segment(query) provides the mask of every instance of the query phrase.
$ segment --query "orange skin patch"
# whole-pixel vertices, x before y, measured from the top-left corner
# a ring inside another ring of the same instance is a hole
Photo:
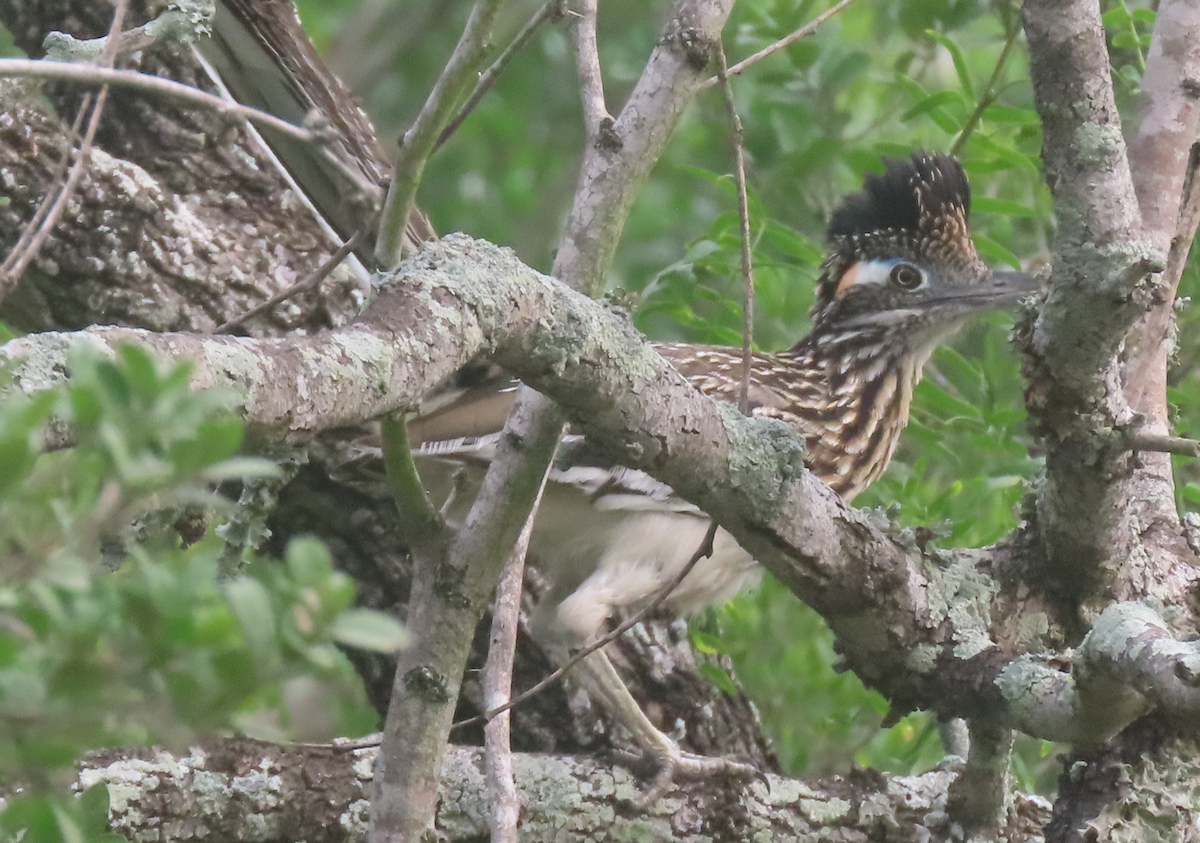
[[[840,295],[856,283],[858,273],[861,263],[857,262],[848,268],[841,278],[836,289],[836,294]]]

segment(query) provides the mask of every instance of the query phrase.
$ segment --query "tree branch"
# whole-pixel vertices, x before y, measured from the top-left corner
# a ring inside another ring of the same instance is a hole
[[[1142,549],[1142,532],[1114,501],[1136,500],[1162,493],[1137,474],[1119,431],[1135,420],[1119,385],[1118,351],[1127,332],[1158,294],[1165,244],[1144,236],[1112,88],[1107,47],[1098,4],[1089,0],[1055,3],[1032,0],[1023,6],[1035,94],[1044,129],[1043,156],[1059,222],[1052,279],[1046,302],[1036,320],[1022,330],[1020,341],[1026,353],[1027,401],[1036,432],[1047,442],[1046,482],[1037,499],[1035,524],[1046,553],[1037,575],[1066,609],[1066,622],[1081,632],[1109,601],[1143,597],[1148,583],[1155,583],[1157,599],[1178,603],[1195,575],[1157,549]],[[1128,562],[1134,557],[1163,567],[1152,572]],[[1070,617],[1082,604],[1081,618],[1073,622]]]
[[[128,87],[180,100],[232,119],[244,119],[261,126],[267,127],[300,141],[318,143],[318,139],[309,130],[289,123],[262,111],[246,107],[190,86],[156,76],[135,71],[98,67],[94,65],[68,64],[35,60],[5,58],[0,60],[0,77],[27,77],[68,81],[78,84],[98,86],[107,85]]]
[[[862,771],[809,784],[769,774],[748,786],[734,800],[720,782],[694,783],[645,810],[630,807],[638,785],[628,772],[587,758],[520,754],[513,755],[517,786],[527,799],[520,821],[521,839],[579,843],[600,838],[645,840],[651,843],[738,843],[745,840],[874,839],[886,828],[888,839],[925,839],[931,829],[938,839],[950,839],[945,795],[956,774],[939,768],[920,776],[899,776]],[[306,748],[286,749],[254,740],[211,740],[180,757],[158,750],[90,758],[80,775],[80,785],[109,784],[113,830],[131,839],[153,838],[160,843],[195,843],[214,838],[259,843],[290,839],[324,843],[348,843],[364,839],[375,749]],[[488,829],[482,750],[457,746],[449,750],[441,779],[436,839],[449,842],[486,840]],[[1017,795],[1015,808],[1003,831],[1010,843],[1032,843],[1049,817],[1049,804],[1037,797]]]
[[[1130,162],[1145,232],[1159,251],[1172,250],[1168,271],[1151,309],[1130,332],[1123,372],[1126,396],[1133,411],[1152,421],[1155,433],[1166,434],[1169,428],[1166,386],[1168,360],[1175,344],[1168,335],[1174,323],[1173,308],[1176,292],[1195,229],[1194,221],[1188,226],[1180,211],[1190,155],[1200,119],[1200,9],[1193,3],[1167,0],[1159,6],[1145,72],[1141,84],[1142,99],[1137,133],[1130,144]]]
[[[401,147],[401,151],[382,211],[375,255],[378,264],[385,269],[394,268],[400,261],[404,234],[426,164],[462,96],[471,86],[471,79],[490,44],[495,17],[507,0],[479,0],[473,8],[456,48],[412,126],[405,134]]]

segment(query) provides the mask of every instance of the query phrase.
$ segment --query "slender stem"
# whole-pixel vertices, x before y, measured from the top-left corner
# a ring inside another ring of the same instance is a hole
[[[755,290],[753,276],[751,239],[743,144],[744,128],[736,109],[723,46],[718,46],[716,53],[718,73],[726,109],[732,128],[735,163],[735,177],[740,227],[741,265],[744,289],[744,318],[742,356],[742,376],[739,393],[739,409],[744,415],[749,413],[749,390],[752,362],[752,342],[754,323]]]
[[[1130,450],[1167,453],[1196,458],[1200,458],[1200,441],[1177,436],[1155,434],[1139,432],[1130,438]]]
[[[130,70],[105,68],[89,65],[5,58],[0,60],[0,77],[29,77],[60,80],[89,85],[108,85],[133,88],[182,100],[226,116],[244,119],[256,124],[269,127],[284,134],[305,142],[317,142],[317,138],[308,130],[294,125],[267,113],[226,100],[193,87],[159,77]]]
[[[438,139],[451,116],[454,108],[472,82],[472,77],[487,51],[496,17],[507,0],[478,0],[471,13],[457,46],[414,123],[404,136],[394,174],[383,208],[376,245],[375,258],[381,268],[387,270],[395,268],[401,260],[404,234],[427,161],[437,145]]]
[[[855,0],[841,0],[839,2],[797,30],[728,68],[726,74],[731,77],[739,74],[754,64],[799,40],[812,34],[827,20],[838,13],[851,4]],[[713,76],[703,83],[702,88],[709,88],[719,83],[719,77]]]
[[[591,156],[605,121],[612,122],[606,105],[598,47],[597,29],[598,13],[598,0],[579,0],[576,18],[577,67],[580,80],[580,89],[587,142],[587,155]]]
[[[493,63],[480,77],[474,89],[464,104],[442,130],[434,147],[434,151],[440,148],[457,130],[494,84],[512,60],[528,42],[544,22],[564,16],[564,0],[548,0],[530,19]]]
[[[406,419],[396,415],[388,415],[382,421],[383,456],[387,478],[397,505],[402,526],[406,536],[417,549],[429,545],[444,534],[444,525],[441,517],[427,495],[416,468],[408,441]]]
[[[14,250],[5,263],[4,272],[0,277],[0,302],[16,287],[24,272],[36,257],[57,224],[68,203],[87,171],[90,163],[92,146],[110,89],[104,84],[96,96],[84,135],[66,178],[40,224],[26,243],[23,251]],[[117,58],[118,40],[116,36],[121,30],[129,0],[118,0],[106,41],[100,53],[97,69],[110,69]]]
[[[515,655],[526,558],[537,512],[546,487],[548,472],[543,477],[532,509],[505,566],[496,590],[488,655],[483,674],[484,706],[490,709],[506,704],[511,697],[513,663]],[[510,739],[510,718],[506,713],[489,720],[485,727],[485,761],[489,795],[489,816],[493,843],[516,843],[520,807],[514,777]]]
[[[981,92],[975,107],[967,119],[950,149],[951,155],[958,155],[979,124],[986,109],[996,101],[998,88],[1008,61],[1017,42],[1021,31],[1019,25],[1014,24],[1008,35],[989,81]]]
[[[229,333],[249,320],[275,307],[279,304],[299,294],[315,288],[363,241],[363,231],[358,231],[340,247],[318,268],[300,281],[279,292],[243,314],[227,321],[216,328],[214,334]]]
[[[41,229],[43,221],[56,203],[59,193],[51,187],[42,198],[34,214],[26,224],[8,256],[0,266],[0,301],[6,293],[7,279],[12,278],[14,284],[18,282],[21,274],[14,272],[15,265],[28,252],[30,243]],[[93,96],[89,93],[83,96],[72,124],[64,136],[61,159],[58,163],[52,176],[46,183],[51,186],[58,185],[68,172],[73,160],[72,150],[76,142],[83,143],[79,133],[86,115],[90,113]]]

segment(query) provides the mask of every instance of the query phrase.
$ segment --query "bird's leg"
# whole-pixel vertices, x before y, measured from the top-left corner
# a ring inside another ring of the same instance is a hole
[[[657,764],[658,771],[650,787],[636,803],[638,807],[648,807],[666,794],[675,778],[697,778],[718,775],[731,775],[752,780],[759,773],[754,766],[722,758],[716,758],[684,752],[674,740],[665,734],[650,721],[603,650],[597,650],[587,656],[572,669],[571,676],[588,694],[591,699],[604,707],[615,720],[628,731],[638,747]]]
[[[467,487],[468,479],[466,469],[460,466],[454,470],[451,476],[451,488],[439,511],[443,519],[449,519],[450,514]]]

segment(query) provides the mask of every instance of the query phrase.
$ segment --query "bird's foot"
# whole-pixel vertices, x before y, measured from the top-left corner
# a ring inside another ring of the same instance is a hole
[[[677,780],[701,780],[716,777],[731,778],[743,784],[761,776],[761,772],[753,765],[722,757],[705,756],[683,751],[677,743],[659,732],[663,739],[641,759],[654,764],[656,772],[649,786],[644,793],[633,801],[633,806],[640,810],[650,808],[666,795]]]

